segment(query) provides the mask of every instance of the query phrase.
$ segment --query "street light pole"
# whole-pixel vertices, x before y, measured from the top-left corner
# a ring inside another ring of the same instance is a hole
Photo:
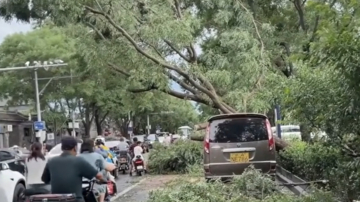
[[[150,122],[149,115],[147,115],[147,134],[150,135]]]
[[[62,63],[62,61],[56,61],[54,62],[58,64],[39,64],[41,63],[34,61],[35,64],[31,66],[29,66],[30,62],[26,62],[25,65],[27,66],[15,67],[0,68],[0,72],[13,71],[24,70],[29,69],[34,70],[35,89],[36,99],[37,120],[37,121],[41,122],[42,119],[41,114],[40,100],[39,95],[40,97],[38,81],[37,69],[42,68],[47,68],[45,69],[56,67],[66,66],[69,64],[65,63]],[[43,130],[39,130],[39,134],[41,134]]]
[[[147,115],[147,128],[148,136],[150,133],[150,120],[149,115],[164,114],[172,114],[175,112],[171,111],[162,111],[158,113],[151,113]]]
[[[72,110],[72,132],[74,137],[76,137],[75,126],[75,107],[76,109],[75,105]],[[73,84],[73,79],[72,75],[73,77],[72,70],[70,70],[71,74],[71,84]],[[74,99],[72,100],[74,101]],[[74,104],[74,102],[72,103]]]
[[[36,100],[37,116],[37,121],[40,122],[41,122],[41,113],[40,102],[39,93],[38,78],[37,69],[35,69],[34,72],[35,82],[35,86]]]

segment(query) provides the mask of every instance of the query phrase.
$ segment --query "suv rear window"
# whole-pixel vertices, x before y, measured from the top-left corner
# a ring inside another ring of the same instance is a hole
[[[267,140],[268,138],[265,121],[265,119],[259,118],[237,118],[235,119],[231,119],[215,120],[211,122],[210,127],[210,142],[222,143],[243,142],[249,142]]]

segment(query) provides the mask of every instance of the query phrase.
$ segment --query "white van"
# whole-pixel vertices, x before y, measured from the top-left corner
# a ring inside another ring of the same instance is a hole
[[[301,136],[300,127],[299,125],[281,125],[281,138],[285,140],[301,140]],[[273,135],[274,133],[277,137],[279,135],[276,132],[276,127],[272,127]]]

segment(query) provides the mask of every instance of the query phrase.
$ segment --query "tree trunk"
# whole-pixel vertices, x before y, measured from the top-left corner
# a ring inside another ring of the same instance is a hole
[[[91,109],[89,105],[88,104],[85,108],[85,112],[84,117],[85,121],[83,121],[83,125],[85,129],[85,133],[83,137],[86,138],[90,138],[90,133],[91,127],[94,117],[95,116],[90,113],[92,109]]]
[[[308,129],[310,128],[308,127],[304,124],[300,124],[301,139],[306,142],[309,142],[311,138],[310,137],[310,132],[312,132]]]
[[[102,135],[102,121],[100,115],[100,110],[96,109],[94,112],[94,119],[97,132],[98,136]]]

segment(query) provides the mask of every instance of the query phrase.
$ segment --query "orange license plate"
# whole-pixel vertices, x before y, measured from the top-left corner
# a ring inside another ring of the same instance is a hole
[[[230,156],[230,161],[236,163],[244,163],[249,162],[249,153],[231,153]]]

